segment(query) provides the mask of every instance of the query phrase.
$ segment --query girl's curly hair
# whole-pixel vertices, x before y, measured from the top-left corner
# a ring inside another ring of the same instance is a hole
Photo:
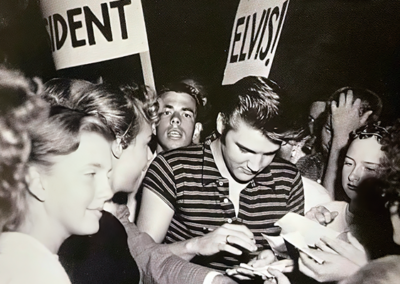
[[[26,206],[26,195],[28,192],[25,178],[27,171],[27,162],[31,148],[31,142],[29,132],[32,129],[47,117],[48,111],[48,105],[37,94],[41,92],[42,86],[39,78],[29,79],[19,72],[0,67],[0,231],[13,231],[18,227],[23,218]]]
[[[387,136],[383,138],[381,142],[383,150],[385,154],[385,158],[383,159],[383,163],[382,179],[385,183],[385,191],[388,199],[392,199],[388,201],[400,201],[400,119],[398,119],[393,126],[389,128]]]

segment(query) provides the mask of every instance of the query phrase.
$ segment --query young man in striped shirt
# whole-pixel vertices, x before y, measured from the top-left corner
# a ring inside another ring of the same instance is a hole
[[[166,242],[174,253],[184,258],[222,271],[241,262],[247,262],[249,258],[270,248],[260,233],[278,236],[281,230],[273,224],[289,211],[303,214],[304,203],[303,188],[300,175],[295,166],[274,156],[283,142],[294,138],[285,126],[285,119],[280,102],[281,90],[275,83],[265,78],[251,76],[242,79],[233,85],[225,88],[226,98],[217,119],[217,133],[203,144],[190,146],[163,153],[154,160],[147,173],[144,183],[143,197],[138,220],[139,229],[147,233],[157,242]]]

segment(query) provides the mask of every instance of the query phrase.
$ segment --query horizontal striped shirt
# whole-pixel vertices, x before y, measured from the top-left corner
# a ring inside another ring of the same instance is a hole
[[[153,161],[144,180],[144,186],[154,192],[175,212],[164,241],[166,243],[172,243],[203,235],[226,223],[240,224],[244,225],[252,231],[255,237],[258,251],[269,248],[268,244],[263,238],[261,233],[276,236],[280,234],[280,228],[273,224],[289,211],[303,214],[304,202],[303,186],[300,175],[296,167],[292,164],[276,157],[271,164],[253,178],[246,188],[241,191],[240,196],[238,217],[236,217],[234,206],[229,197],[229,186],[228,179],[222,177],[216,165],[210,148],[211,140],[207,140],[204,144],[185,147],[162,153]],[[243,261],[247,263],[248,259],[242,259],[227,253],[222,252],[210,257],[195,257],[194,262],[219,270],[224,270]],[[244,254],[244,258],[252,257]]]

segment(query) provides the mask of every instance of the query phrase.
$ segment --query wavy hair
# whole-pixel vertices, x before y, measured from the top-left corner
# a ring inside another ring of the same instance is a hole
[[[226,134],[230,129],[235,129],[240,118],[251,127],[262,132],[265,137],[277,143],[285,141],[296,140],[303,130],[293,126],[292,122],[293,118],[289,106],[288,99],[282,89],[273,81],[264,77],[248,76],[231,85],[223,87],[222,91],[225,96],[222,104],[219,108],[222,115],[225,127],[221,137],[223,142]]]
[[[31,141],[29,133],[39,125],[46,119],[48,112],[48,104],[37,95],[43,87],[39,78],[29,79],[19,72],[0,67],[0,231],[13,231],[18,227],[24,215],[26,204],[27,185],[25,178],[27,171],[27,162],[31,149]]]
[[[97,85],[91,83],[83,80],[57,78],[46,82],[44,91],[42,95],[50,104],[63,106],[99,117],[113,132],[116,139],[120,139],[120,142],[123,149],[127,148],[140,131],[140,123],[143,118],[150,123],[158,123],[158,105],[155,94],[148,88],[134,84],[124,85],[119,88],[114,88],[105,84]]]
[[[381,142],[385,157],[383,161],[383,168],[382,179],[385,184],[385,191],[386,197],[389,202],[400,201],[400,119],[398,119],[390,129],[389,127],[389,133],[387,137],[383,138]]]

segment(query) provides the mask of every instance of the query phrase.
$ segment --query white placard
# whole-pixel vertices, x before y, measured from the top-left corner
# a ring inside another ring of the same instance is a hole
[[[147,37],[141,2],[140,0],[116,0],[112,1],[98,0],[41,0],[40,3],[44,20],[51,44],[56,69],[60,69],[107,60],[143,52],[148,51],[148,46]]]
[[[289,0],[241,0],[239,4],[232,32],[228,57],[222,84],[225,85],[233,84],[242,78],[251,75],[268,77],[270,72],[274,57],[289,4]]]

